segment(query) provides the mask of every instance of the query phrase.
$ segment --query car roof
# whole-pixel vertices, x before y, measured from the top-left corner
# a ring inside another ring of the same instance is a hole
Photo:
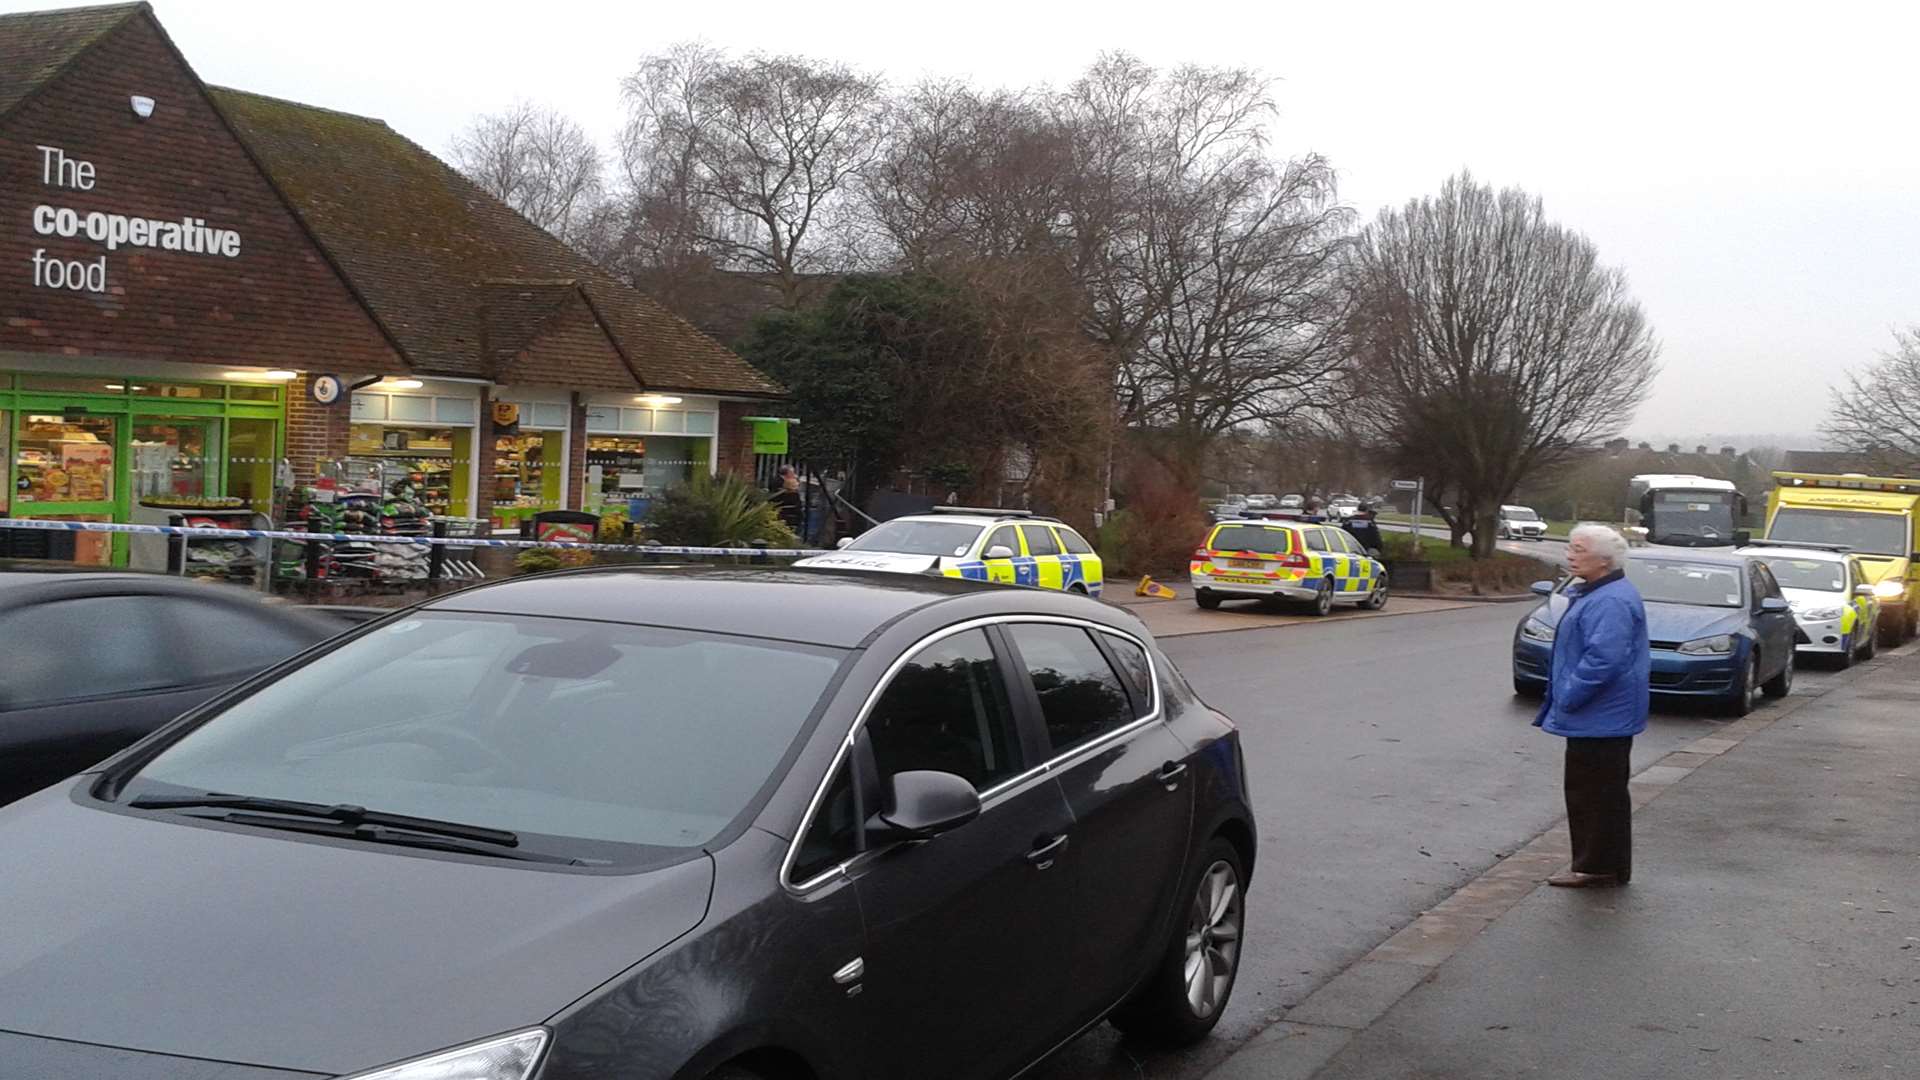
[[[949,513],[903,515],[889,521],[948,522],[986,526],[1002,524],[1036,524],[1072,528],[1055,518],[1035,515],[1000,515]]]
[[[1732,568],[1743,567],[1755,557],[1745,552],[1719,553],[1702,552],[1697,549],[1659,547],[1631,549],[1628,558],[1638,560],[1659,560],[1673,562],[1685,562],[1724,566]]]
[[[850,648],[859,646],[901,618],[945,604],[954,605],[956,619],[1022,611],[1050,611],[1064,603],[1075,617],[1092,618],[1111,611],[1115,626],[1137,633],[1116,609],[1060,592],[938,576],[823,568],[683,568],[605,567],[534,575],[476,587],[423,603],[417,610],[505,614],[628,623]]]
[[[1734,554],[1750,557],[1763,558],[1776,555],[1788,556],[1796,559],[1839,562],[1857,557],[1856,553],[1787,546],[1768,545],[1764,547],[1749,547],[1738,549]]]

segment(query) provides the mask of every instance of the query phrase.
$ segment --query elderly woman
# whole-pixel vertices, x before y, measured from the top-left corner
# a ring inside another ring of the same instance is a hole
[[[1607,887],[1627,884],[1631,875],[1631,809],[1628,786],[1632,737],[1645,729],[1649,708],[1650,655],[1644,602],[1624,573],[1629,543],[1615,528],[1586,523],[1572,530],[1567,550],[1568,567],[1576,581],[1565,590],[1569,606],[1556,628],[1548,692],[1534,725],[1567,740],[1564,781],[1573,856],[1570,871],[1548,879],[1551,885],[1566,887]]]

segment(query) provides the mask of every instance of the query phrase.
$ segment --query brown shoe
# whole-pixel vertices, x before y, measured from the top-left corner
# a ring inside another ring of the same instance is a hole
[[[1546,882],[1551,886],[1566,888],[1606,888],[1618,886],[1619,882],[1616,876],[1611,874],[1594,874],[1578,872],[1569,872],[1549,877]]]

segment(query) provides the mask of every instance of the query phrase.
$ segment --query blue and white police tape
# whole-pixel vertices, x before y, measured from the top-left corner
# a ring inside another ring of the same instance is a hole
[[[437,537],[218,528],[94,522],[0,518],[0,528],[77,532],[101,532],[146,535],[170,535],[208,539],[272,539],[305,542],[318,541],[343,544],[365,544],[380,543],[425,546],[441,545],[463,548],[577,548],[595,551],[646,553],[656,555],[725,557],[729,556],[802,557],[825,554],[824,550],[741,547],[704,547],[593,543],[559,540],[502,540],[474,537]]]

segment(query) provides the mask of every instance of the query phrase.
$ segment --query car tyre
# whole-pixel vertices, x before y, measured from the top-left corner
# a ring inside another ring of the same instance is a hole
[[[1760,692],[1758,654],[1750,652],[1749,658],[1741,675],[1736,678],[1733,695],[1725,704],[1725,710],[1730,716],[1743,717],[1751,713],[1757,705]]]
[[[1335,586],[1333,579],[1329,578],[1322,581],[1314,599],[1310,603],[1310,614],[1320,618],[1326,616],[1332,612]]]
[[[1195,601],[1198,607],[1205,610],[1215,610],[1220,607],[1222,599],[1218,594],[1210,590],[1196,590]]]
[[[1793,683],[1795,667],[1795,653],[1789,652],[1786,664],[1778,674],[1764,683],[1762,689],[1766,696],[1772,698],[1784,698],[1790,693]]]
[[[1863,661],[1873,659],[1877,653],[1878,644],[1876,627],[1861,635],[1863,639],[1859,644],[1858,658]]]
[[[1387,578],[1383,575],[1378,581],[1374,590],[1370,593],[1365,606],[1374,611],[1384,610],[1389,600],[1390,584]]]
[[[1130,1036],[1167,1047],[1188,1046],[1208,1036],[1228,1004],[1237,977],[1245,928],[1245,870],[1241,854],[1224,838],[1216,837],[1208,843],[1179,895],[1183,900],[1164,953],[1136,994],[1110,1017],[1112,1024]]]
[[[1841,649],[1835,660],[1835,666],[1837,670],[1847,670],[1854,664],[1859,650],[1857,644],[1855,634],[1849,634],[1843,639]]]
[[[1545,697],[1545,689],[1541,685],[1517,676],[1513,679],[1514,694],[1518,697],[1531,700],[1538,700]]]

